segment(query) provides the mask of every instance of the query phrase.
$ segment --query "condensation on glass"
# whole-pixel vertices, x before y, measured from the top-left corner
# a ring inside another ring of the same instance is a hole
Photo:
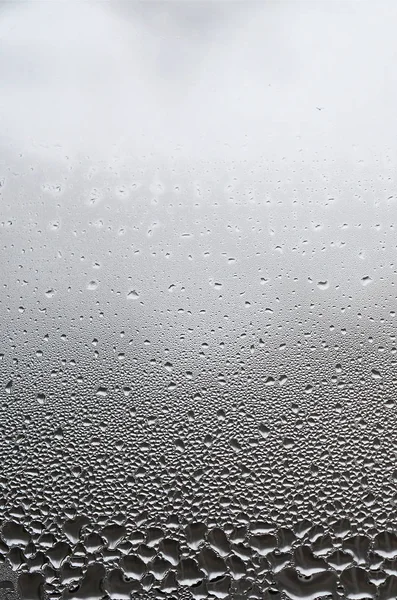
[[[53,2],[0,3],[0,238],[1,256],[0,427],[0,598],[85,600],[120,599],[393,599],[397,597],[396,334],[397,233],[395,79],[397,7],[394,3],[322,2]]]

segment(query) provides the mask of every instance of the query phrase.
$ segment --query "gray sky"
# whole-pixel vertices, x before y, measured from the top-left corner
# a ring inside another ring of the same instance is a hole
[[[150,151],[167,154],[178,148],[181,154],[205,157],[223,156],[226,152],[236,158],[263,155],[282,156],[302,148],[310,158],[315,152],[348,154],[354,145],[365,151],[385,152],[395,144],[397,129],[395,120],[397,43],[395,33],[397,22],[397,4],[393,2],[337,1],[225,2],[71,2],[35,2],[3,3],[0,15],[0,123],[3,141],[11,140],[18,145],[59,144],[69,152],[80,151],[107,156],[114,149],[142,153]]]

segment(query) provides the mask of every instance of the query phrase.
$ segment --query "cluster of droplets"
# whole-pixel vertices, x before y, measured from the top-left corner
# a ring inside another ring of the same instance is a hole
[[[367,199],[368,189],[381,197],[383,182],[356,180],[362,195],[353,192],[354,168],[310,166],[310,186],[302,186],[308,167],[297,163],[292,171],[276,165],[215,164],[192,167],[170,162],[155,169],[150,161],[90,166],[65,159],[64,165],[44,169],[20,156],[0,177],[3,213],[0,224],[6,262],[1,309],[7,323],[0,350],[0,453],[3,458],[0,485],[1,552],[4,569],[13,571],[0,590],[19,589],[24,598],[98,598],[107,597],[247,598],[394,597],[396,494],[395,368],[396,358],[394,260],[388,249],[393,239],[392,200],[386,195],[384,221]],[[342,199],[347,192],[352,203],[345,207]]]
[[[23,599],[58,598],[81,600],[144,598],[170,598],[187,597],[197,600],[207,598],[256,599],[287,598],[305,600],[312,598],[377,598],[381,600],[392,600],[397,595],[397,534],[393,531],[381,531],[370,535],[358,534],[347,519],[334,519],[325,527],[298,518],[293,528],[277,527],[272,521],[251,521],[242,513],[237,521],[220,528],[215,523],[195,521],[184,525],[171,518],[164,527],[151,525],[147,515],[141,515],[133,522],[124,515],[115,515],[112,520],[94,526],[86,516],[77,515],[56,527],[45,528],[39,520],[14,518],[2,526],[1,556],[18,574],[18,591]]]

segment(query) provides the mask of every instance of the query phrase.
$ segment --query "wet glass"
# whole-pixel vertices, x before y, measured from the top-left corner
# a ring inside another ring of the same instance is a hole
[[[0,3],[0,245],[1,249],[0,434],[0,598],[29,600],[176,599],[393,599],[397,597],[396,333],[397,231],[396,158],[396,4],[331,0],[264,2],[53,2],[39,1]]]

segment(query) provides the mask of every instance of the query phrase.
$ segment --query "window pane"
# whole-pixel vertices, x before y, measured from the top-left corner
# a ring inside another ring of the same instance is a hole
[[[2,272],[0,372],[1,531],[0,596],[6,598],[122,599],[239,599],[396,598],[397,592],[395,373],[396,357],[396,94],[395,73],[397,5],[333,0],[321,2],[44,2],[0,3],[1,74],[0,121],[0,223]]]

